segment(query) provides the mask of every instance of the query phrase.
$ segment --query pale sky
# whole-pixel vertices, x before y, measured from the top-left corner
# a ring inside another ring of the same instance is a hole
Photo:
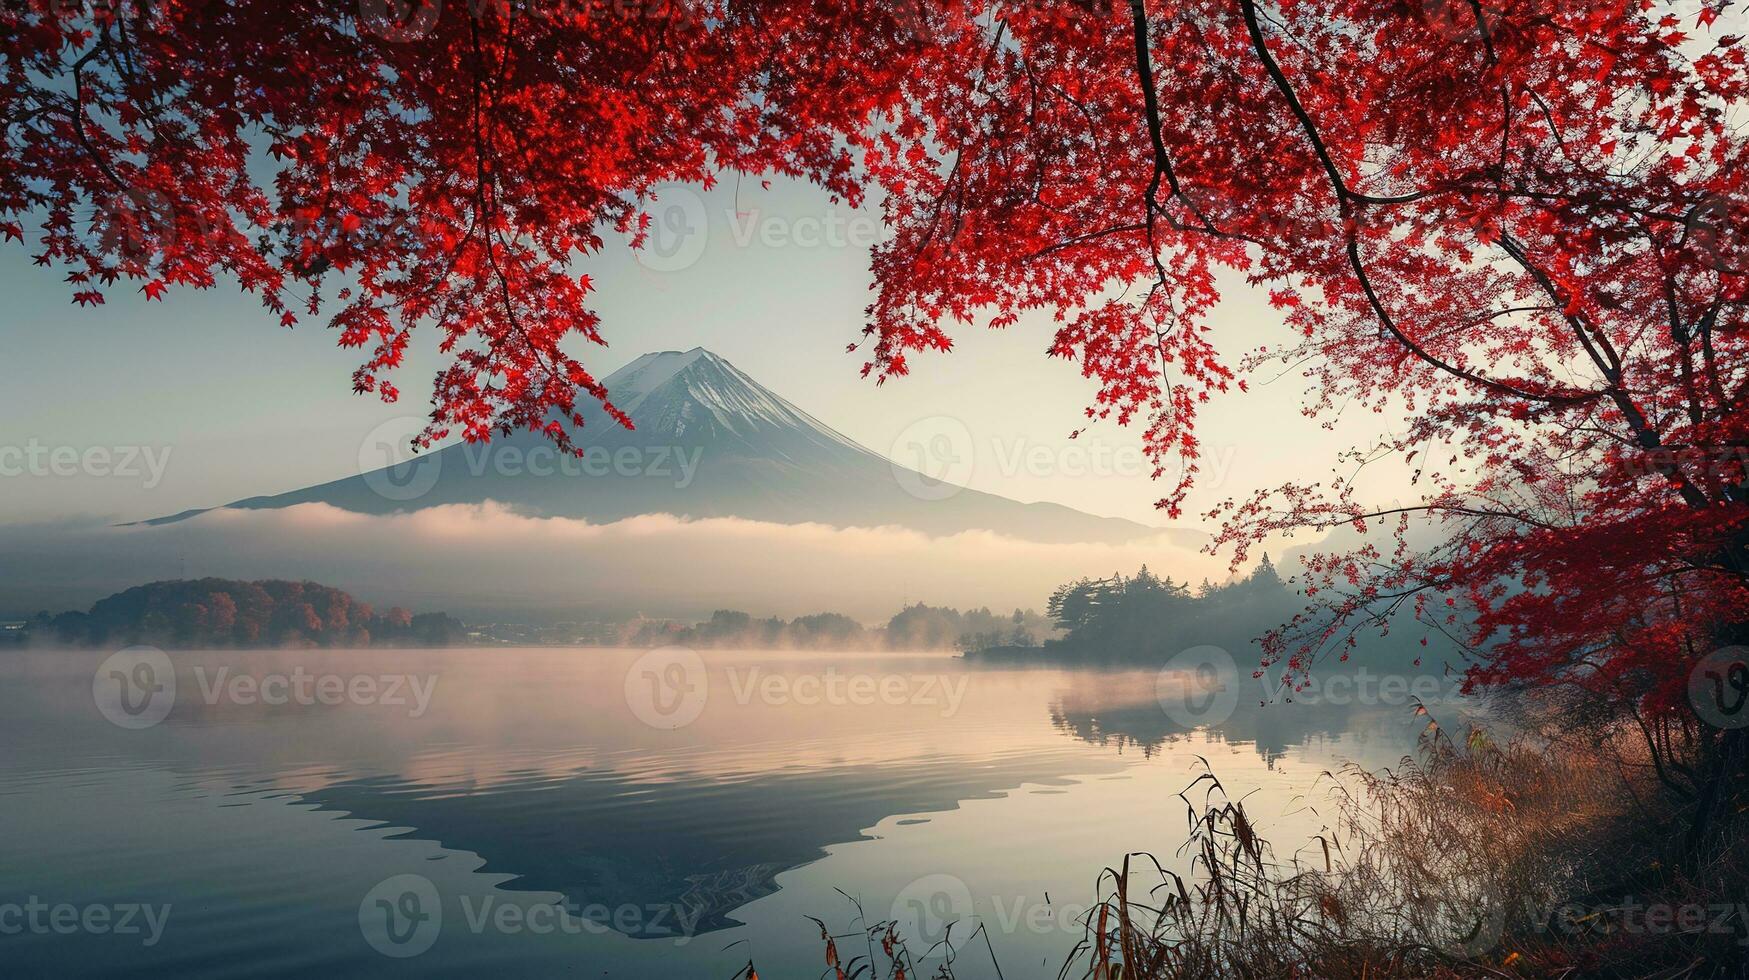
[[[640,262],[610,236],[608,250],[583,266],[594,276],[609,349],[577,348],[599,377],[647,351],[707,346],[806,411],[878,453],[903,456],[915,432],[962,426],[977,454],[963,478],[970,486],[1025,501],[1049,500],[1097,514],[1165,524],[1152,505],[1164,488],[1149,480],[1136,433],[1107,422],[1070,441],[1094,390],[1073,364],[1043,356],[1052,331],[1047,317],[1030,318],[1005,331],[961,327],[953,354],[913,357],[913,376],[879,388],[857,375],[863,355],[844,352],[859,337],[869,286],[868,249],[878,231],[878,212],[849,210],[803,184],[728,180],[710,194],[668,197],[677,214],[708,224],[708,236],[672,240]],[[0,451],[7,447],[149,447],[132,476],[1,476],[0,523],[91,516],[132,520],[274,493],[357,473],[364,436],[389,418],[423,415],[437,357],[434,334],[416,335],[398,407],[351,395],[348,377],[360,358],[315,321],[292,332],[279,327],[255,300],[226,282],[208,292],[173,290],[163,302],[147,303],[127,285],[112,290],[103,308],[75,308],[59,273],[30,265],[27,248],[0,248],[0,335],[10,368],[0,403]],[[1199,527],[1197,513],[1216,500],[1292,480],[1325,479],[1340,449],[1374,438],[1386,419],[1365,412],[1330,432],[1299,414],[1301,378],[1289,377],[1208,406],[1201,429],[1208,455],[1204,479],[1179,525]],[[1215,319],[1217,344],[1231,353],[1292,340],[1260,293],[1233,277]],[[162,477],[154,482],[150,460],[162,463]]]

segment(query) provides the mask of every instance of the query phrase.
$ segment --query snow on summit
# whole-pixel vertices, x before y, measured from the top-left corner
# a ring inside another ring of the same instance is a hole
[[[1167,534],[1202,536],[1092,515],[1050,502],[1026,504],[976,490],[941,485],[851,441],[753,379],[720,355],[699,348],[645,353],[602,380],[613,402],[632,419],[636,429],[626,430],[598,409],[585,411],[587,424],[572,433],[583,458],[564,457],[539,433],[518,432],[485,444],[453,444],[404,462],[299,490],[237,501],[230,508],[275,509],[316,501],[354,512],[382,514],[492,501],[531,516],[579,518],[598,524],[653,513],[691,518],[730,517],[784,524],[816,523],[840,527],[902,527],[938,536],[980,529],[1030,541],[1118,543]],[[184,520],[196,511],[149,523]],[[917,486],[938,488],[919,496]]]
[[[604,379],[603,383],[612,392],[620,408],[630,414],[645,397],[668,381],[677,373],[704,357],[713,357],[703,347],[696,347],[687,352],[667,351],[644,354]]]

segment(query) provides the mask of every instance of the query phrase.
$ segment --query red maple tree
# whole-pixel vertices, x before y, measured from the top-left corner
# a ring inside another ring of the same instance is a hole
[[[38,223],[37,262],[64,268],[82,305],[124,280],[156,299],[172,286],[212,287],[222,273],[256,294],[286,325],[323,312],[344,346],[369,349],[355,389],[396,398],[388,377],[418,328],[435,330],[451,360],[437,377],[426,441],[540,427],[566,447],[579,393],[607,395],[565,340],[603,341],[587,269],[602,249],[643,244],[651,194],[669,180],[709,185],[726,173],[804,177],[851,205],[877,199],[891,234],[874,250],[867,374],[904,375],[913,352],[950,349],[953,326],[1048,315],[1057,324],[1050,354],[1075,360],[1098,388],[1088,416],[1137,423],[1155,460],[1183,466],[1161,506],[1176,516],[1197,470],[1196,416],[1204,404],[1274,358],[1305,372],[1312,416],[1360,407],[1402,419],[1401,434],[1377,450],[1413,460],[1423,497],[1387,511],[1368,510],[1345,478],[1289,486],[1212,512],[1235,555],[1283,528],[1381,528],[1394,539],[1311,562],[1315,610],[1265,643],[1292,677],[1401,608],[1480,647],[1476,682],[1583,685],[1647,719],[1654,744],[1699,731],[1741,764],[1742,738],[1700,726],[1685,695],[1692,669],[1714,647],[1743,638],[1749,494],[1745,304],[1748,143],[1735,126],[1749,72],[1728,0],[1522,0],[1039,0],[992,4],[953,0],[284,0],[223,4],[193,0],[30,0],[0,12],[6,138],[0,180],[0,233],[17,240]],[[1287,345],[1236,363],[1218,356],[1210,322],[1222,268],[1267,291],[1291,330]],[[1439,520],[1443,544],[1413,547],[1407,532],[1416,513]]]

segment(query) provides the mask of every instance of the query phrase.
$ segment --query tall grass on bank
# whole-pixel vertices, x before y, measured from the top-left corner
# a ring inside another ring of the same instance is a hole
[[[984,925],[978,923],[965,930],[950,924],[944,937],[920,954],[924,962],[940,957],[941,963],[931,964],[932,972],[925,973],[896,920],[869,920],[860,901],[840,890],[838,891],[855,910],[850,932],[834,934],[823,920],[810,916],[806,917],[818,928],[824,951],[825,969],[820,976],[841,980],[926,980],[955,980],[955,962],[969,949],[981,952],[1000,978],[1001,973],[994,946]],[[756,966],[750,961],[730,980],[761,980]],[[955,931],[966,933],[964,939],[956,941]]]
[[[1534,914],[1573,888],[1586,839],[1578,830],[1613,810],[1618,802],[1607,784],[1586,779],[1575,759],[1519,744],[1498,747],[1476,732],[1456,744],[1433,728],[1418,757],[1379,774],[1350,767],[1331,792],[1335,827],[1295,854],[1279,861],[1240,801],[1230,800],[1216,775],[1205,772],[1182,795],[1190,809],[1187,876],[1167,869],[1145,854],[1133,854],[1101,876],[1101,901],[1062,975],[1090,978],[1320,978],[1486,976],[1524,961],[1501,948],[1505,935],[1535,929]]]
[[[1453,739],[1431,723],[1416,756],[1378,774],[1351,767],[1331,782],[1332,828],[1287,857],[1277,856],[1246,810],[1207,768],[1181,795],[1188,809],[1188,835],[1174,870],[1148,853],[1131,853],[1098,877],[1098,900],[1060,972],[1060,980],[1384,980],[1388,978],[1638,978],[1642,980],[1719,980],[1749,976],[1749,841],[1731,827],[1699,855],[1676,856],[1681,813],[1662,796],[1631,730],[1599,728],[1584,744],[1530,734],[1500,744],[1478,729]],[[891,922],[867,926],[867,950],[841,955],[842,941],[817,920],[828,953],[824,977],[918,980],[917,968]],[[927,976],[951,980],[959,944]]]

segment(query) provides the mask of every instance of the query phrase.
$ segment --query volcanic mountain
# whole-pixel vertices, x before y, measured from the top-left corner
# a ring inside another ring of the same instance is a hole
[[[613,400],[636,424],[633,431],[614,423],[598,408],[584,411],[587,424],[575,434],[583,459],[562,458],[539,433],[519,433],[484,444],[454,444],[403,462],[301,490],[233,502],[231,508],[268,509],[318,501],[355,512],[379,514],[491,500],[534,516],[581,518],[598,524],[643,514],[665,513],[691,518],[734,517],[787,524],[806,523],[868,527],[895,525],[937,536],[979,529],[1039,542],[1119,542],[1158,536],[1201,540],[1194,532],[1157,528],[1122,519],[1102,518],[1053,503],[1025,503],[940,482],[870,451],[828,427],[710,351],[647,353],[603,380]],[[202,512],[191,511],[149,523],[173,522]]]

